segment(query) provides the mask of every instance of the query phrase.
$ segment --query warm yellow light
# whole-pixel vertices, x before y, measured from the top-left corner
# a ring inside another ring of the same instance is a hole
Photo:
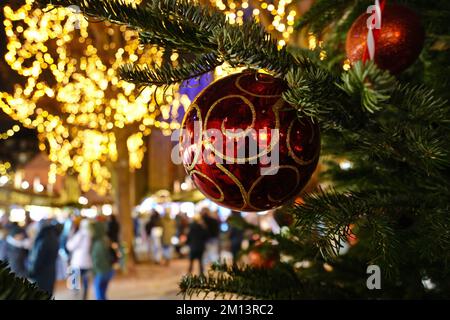
[[[350,60],[346,59],[344,62],[343,67],[344,70],[346,71],[350,70],[351,66]]]
[[[308,37],[309,49],[311,50],[315,50],[317,46],[317,38],[312,34],[311,33]]]
[[[284,40],[286,44],[277,46],[281,48],[291,42],[291,35],[293,32],[294,18],[297,14],[297,8],[296,3],[291,0],[278,0],[269,4],[264,0],[260,0],[258,1],[253,1],[252,4],[253,9],[252,14],[256,21],[261,22],[265,25],[266,29],[279,40]],[[249,1],[245,0],[241,1],[229,0],[210,0],[211,3],[220,10],[224,11],[230,24],[242,24],[243,22],[244,10],[249,8]]]
[[[84,191],[93,188],[102,193],[106,192],[109,186],[110,174],[108,170],[108,161],[117,161],[116,130],[128,130],[132,127],[138,128],[139,132],[132,134],[133,139],[129,147],[131,168],[138,168],[142,159],[144,133],[148,135],[155,124],[154,118],[161,116],[158,126],[166,131],[178,127],[178,110],[173,110],[174,106],[185,108],[187,104],[178,102],[181,97],[176,95],[178,87],[171,88],[171,96],[166,100],[162,92],[155,92],[156,88],[148,88],[139,93],[134,85],[118,79],[116,70],[125,62],[150,63],[161,65],[164,52],[156,47],[144,52],[140,47],[137,34],[123,27],[115,27],[108,23],[104,38],[95,41],[105,42],[95,47],[89,35],[96,30],[98,24],[90,25],[86,19],[80,19],[80,29],[75,31],[67,18],[74,14],[68,9],[60,8],[44,12],[38,9],[32,9],[34,0],[26,0],[25,5],[15,10],[8,6],[4,7],[4,24],[8,42],[5,60],[18,74],[26,78],[26,82],[24,86],[17,85],[12,93],[0,92],[0,106],[5,113],[26,127],[38,129],[39,149],[47,151],[52,162],[49,175],[51,182],[56,182],[56,174],[63,174],[71,167],[78,173],[79,181]],[[15,126],[4,133],[0,133],[0,138],[8,138],[20,129]],[[117,36],[118,28],[126,46],[117,49],[118,43],[113,41]],[[169,58],[176,65],[179,54],[173,53]],[[126,0],[130,3],[139,3],[140,1]]]

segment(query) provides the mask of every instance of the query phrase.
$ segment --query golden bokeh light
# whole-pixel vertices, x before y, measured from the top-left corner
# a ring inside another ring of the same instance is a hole
[[[117,131],[127,131],[130,169],[140,168],[144,150],[144,137],[150,133],[152,128],[161,129],[166,134],[179,127],[178,118],[180,107],[185,109],[191,104],[187,96],[178,94],[178,87],[174,86],[165,91],[150,86],[141,91],[133,84],[120,80],[116,72],[119,66],[127,62],[148,63],[161,66],[164,52],[156,48],[141,50],[136,32],[106,23],[91,23],[68,8],[60,8],[47,11],[32,8],[34,0],[26,0],[26,4],[16,10],[7,5],[3,8],[5,18],[3,22],[8,39],[7,52],[4,58],[11,68],[24,79],[23,83],[16,85],[13,92],[0,92],[0,106],[5,113],[25,127],[37,129],[39,140],[39,149],[47,152],[52,163],[49,175],[54,182],[57,175],[65,174],[71,167],[78,175],[78,179],[83,190],[93,189],[103,194],[108,191],[110,175],[107,164],[118,159],[117,144]],[[18,131],[13,128],[0,135],[6,139]],[[172,64],[177,64],[178,54],[173,53],[170,58]]]

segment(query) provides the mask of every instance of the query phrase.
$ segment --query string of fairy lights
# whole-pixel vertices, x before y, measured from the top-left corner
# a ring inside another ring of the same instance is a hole
[[[0,134],[0,140],[5,140],[12,137],[16,133],[20,131],[21,129],[19,125],[13,125],[11,128],[6,130],[5,132],[1,133]]]
[[[8,174],[10,169],[11,169],[11,163],[9,162],[0,162],[0,175],[2,175],[3,176]]]
[[[279,47],[285,46],[290,40],[295,30],[294,29],[295,18],[298,12],[295,1],[289,0],[270,1],[264,0],[245,0],[241,1],[229,0],[210,0],[211,4],[216,7],[227,15],[229,23],[234,24],[241,24],[249,8],[252,9],[251,13],[257,21],[261,22],[265,25],[267,30],[273,34],[279,39],[278,42]]]
[[[130,169],[141,168],[145,150],[144,138],[155,128],[167,135],[180,127],[179,116],[191,105],[187,95],[179,94],[179,86],[172,86],[165,90],[159,90],[155,87],[148,87],[139,92],[135,85],[119,80],[116,71],[123,63],[130,62],[160,65],[163,61],[164,50],[154,47],[144,50],[139,44],[137,33],[108,23],[90,22],[68,8],[60,8],[47,11],[32,8],[34,0],[26,0],[24,5],[15,10],[6,4],[4,8],[4,27],[8,42],[5,60],[14,71],[25,79],[21,84],[17,84],[12,93],[0,92],[0,108],[23,127],[37,129],[40,150],[47,152],[51,161],[49,183],[56,182],[56,175],[64,175],[70,168],[76,172],[82,190],[94,189],[101,194],[109,192],[111,175],[109,164],[118,159],[118,132],[127,131],[127,145]],[[262,23],[277,40],[280,48],[295,40],[294,22],[299,13],[296,2],[291,0],[270,1],[266,0],[202,0],[209,2],[227,15],[229,23],[241,24],[246,17],[251,16]],[[216,68],[215,77],[221,77],[237,70],[226,65]],[[0,139],[6,139],[21,129],[17,124],[0,135]],[[311,50],[321,45],[313,35],[309,35],[307,44]],[[178,54],[174,52],[169,55],[172,65],[178,64]],[[137,4],[141,0],[127,0]],[[320,57],[327,57],[324,51]]]
[[[56,182],[56,175],[63,175],[71,168],[77,173],[79,182],[84,192],[92,188],[103,194],[108,191],[111,174],[107,164],[117,160],[117,132],[126,130],[130,169],[140,168],[145,150],[143,138],[155,128],[166,134],[179,127],[179,109],[188,107],[190,102],[187,96],[178,94],[178,87],[173,86],[163,92],[155,87],[149,87],[139,92],[135,85],[120,80],[115,72],[122,63],[129,62],[161,64],[164,52],[156,47],[143,52],[135,32],[109,24],[90,23],[80,15],[74,20],[74,14],[71,9],[62,8],[44,12],[39,9],[32,9],[33,0],[26,0],[26,4],[15,10],[8,6],[4,7],[4,26],[8,41],[5,59],[9,66],[24,79],[23,84],[17,84],[12,93],[0,92],[0,106],[5,113],[25,127],[37,129],[40,150],[46,150],[52,163],[50,167],[49,182]],[[177,64],[177,53],[170,57],[172,63]],[[103,35],[106,27],[107,36]],[[9,129],[6,134],[11,137]]]
[[[278,47],[281,48],[287,45],[292,44],[299,46],[305,46],[312,50],[320,49],[319,51],[320,59],[323,60],[327,58],[326,51],[322,49],[323,41],[319,40],[314,34],[310,33],[299,36],[294,27],[295,21],[302,13],[299,6],[299,1],[285,0],[244,0],[240,1],[232,0],[209,0],[210,3],[226,14],[230,23],[242,24],[244,17],[249,10],[254,18],[265,26],[266,30],[272,34],[278,41]],[[343,70],[350,70],[350,62],[348,59],[343,62]],[[221,76],[222,72],[219,66],[217,75]],[[305,10],[308,10],[306,5]]]

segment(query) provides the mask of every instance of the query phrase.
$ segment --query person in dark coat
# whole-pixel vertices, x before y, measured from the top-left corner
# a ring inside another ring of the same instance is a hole
[[[189,221],[186,214],[184,212],[180,212],[175,218],[176,223],[177,227],[176,236],[178,237],[179,241],[177,245],[175,245],[175,249],[177,253],[180,257],[183,257],[184,255],[182,251],[183,246],[186,244],[188,231],[189,229]]]
[[[207,208],[203,208],[200,213],[201,216],[204,222],[208,232],[208,238],[205,251],[206,252],[205,259],[205,263],[212,263],[220,260],[220,243],[219,239],[220,235],[220,222],[218,218]]]
[[[190,249],[190,256],[189,273],[192,273],[193,269],[193,264],[195,260],[198,260],[199,264],[200,275],[203,275],[203,256],[205,249],[206,243],[209,237],[209,234],[206,226],[200,216],[195,216],[193,222],[190,224],[187,239],[187,243]]]
[[[25,229],[21,227],[16,223],[13,223],[6,228],[9,232],[6,238],[6,259],[12,272],[14,272],[17,276],[22,277],[26,277],[27,275],[26,262],[28,254],[29,244],[26,233]]]
[[[115,215],[111,215],[109,218],[109,220],[107,226],[107,234],[111,242],[114,243],[118,244],[119,242],[120,225],[119,224]]]
[[[153,211],[150,214],[150,218],[148,221],[145,226],[145,231],[148,237],[149,236],[150,238],[152,231],[152,229],[161,225],[161,217],[159,213],[155,210],[151,210]]]
[[[0,261],[5,261],[7,258],[7,252],[6,254],[7,248],[7,244],[6,239],[8,232],[7,234],[7,229],[2,225],[0,223]]]
[[[6,261],[7,259],[7,243],[6,239],[9,233],[8,224],[9,226],[9,218],[7,214],[5,214],[0,217],[0,260],[2,261]]]
[[[152,210],[151,216],[149,220],[145,226],[145,230],[148,238],[149,244],[149,249],[151,258],[155,263],[159,264],[162,258],[162,245],[161,241],[162,231],[161,216],[156,210]]]
[[[53,295],[53,291],[56,278],[56,262],[58,257],[60,228],[58,228],[56,224],[49,220],[43,220],[39,222],[39,229],[29,256],[29,277],[37,284],[39,288]]]
[[[244,231],[240,228],[238,228],[234,226],[230,226],[229,239],[230,237],[231,247],[231,251],[233,258],[233,264],[237,264],[238,255],[241,249],[242,243],[244,239]],[[236,211],[232,211],[232,212],[229,219],[232,218],[237,218],[241,217],[241,213]]]

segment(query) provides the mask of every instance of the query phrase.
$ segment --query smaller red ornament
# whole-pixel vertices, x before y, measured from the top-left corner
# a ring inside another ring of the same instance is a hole
[[[424,45],[425,33],[419,16],[409,8],[402,5],[394,4],[386,4],[382,11],[381,29],[374,29],[375,53],[374,60],[378,67],[384,70],[389,70],[392,74],[397,74],[403,71],[416,61]],[[370,17],[368,13],[364,13],[354,22],[347,35],[346,44],[346,50],[347,56],[351,63],[362,60],[367,50],[368,29],[367,22]]]
[[[261,244],[257,244],[253,250],[249,252],[248,256],[249,260],[249,264],[254,268],[261,269],[272,269],[276,264],[279,261],[280,257],[279,253],[275,247]]]
[[[359,240],[353,232],[354,228],[355,230],[355,225],[353,224],[352,223],[349,227],[349,233],[347,237],[347,240],[351,247],[357,244]]]

